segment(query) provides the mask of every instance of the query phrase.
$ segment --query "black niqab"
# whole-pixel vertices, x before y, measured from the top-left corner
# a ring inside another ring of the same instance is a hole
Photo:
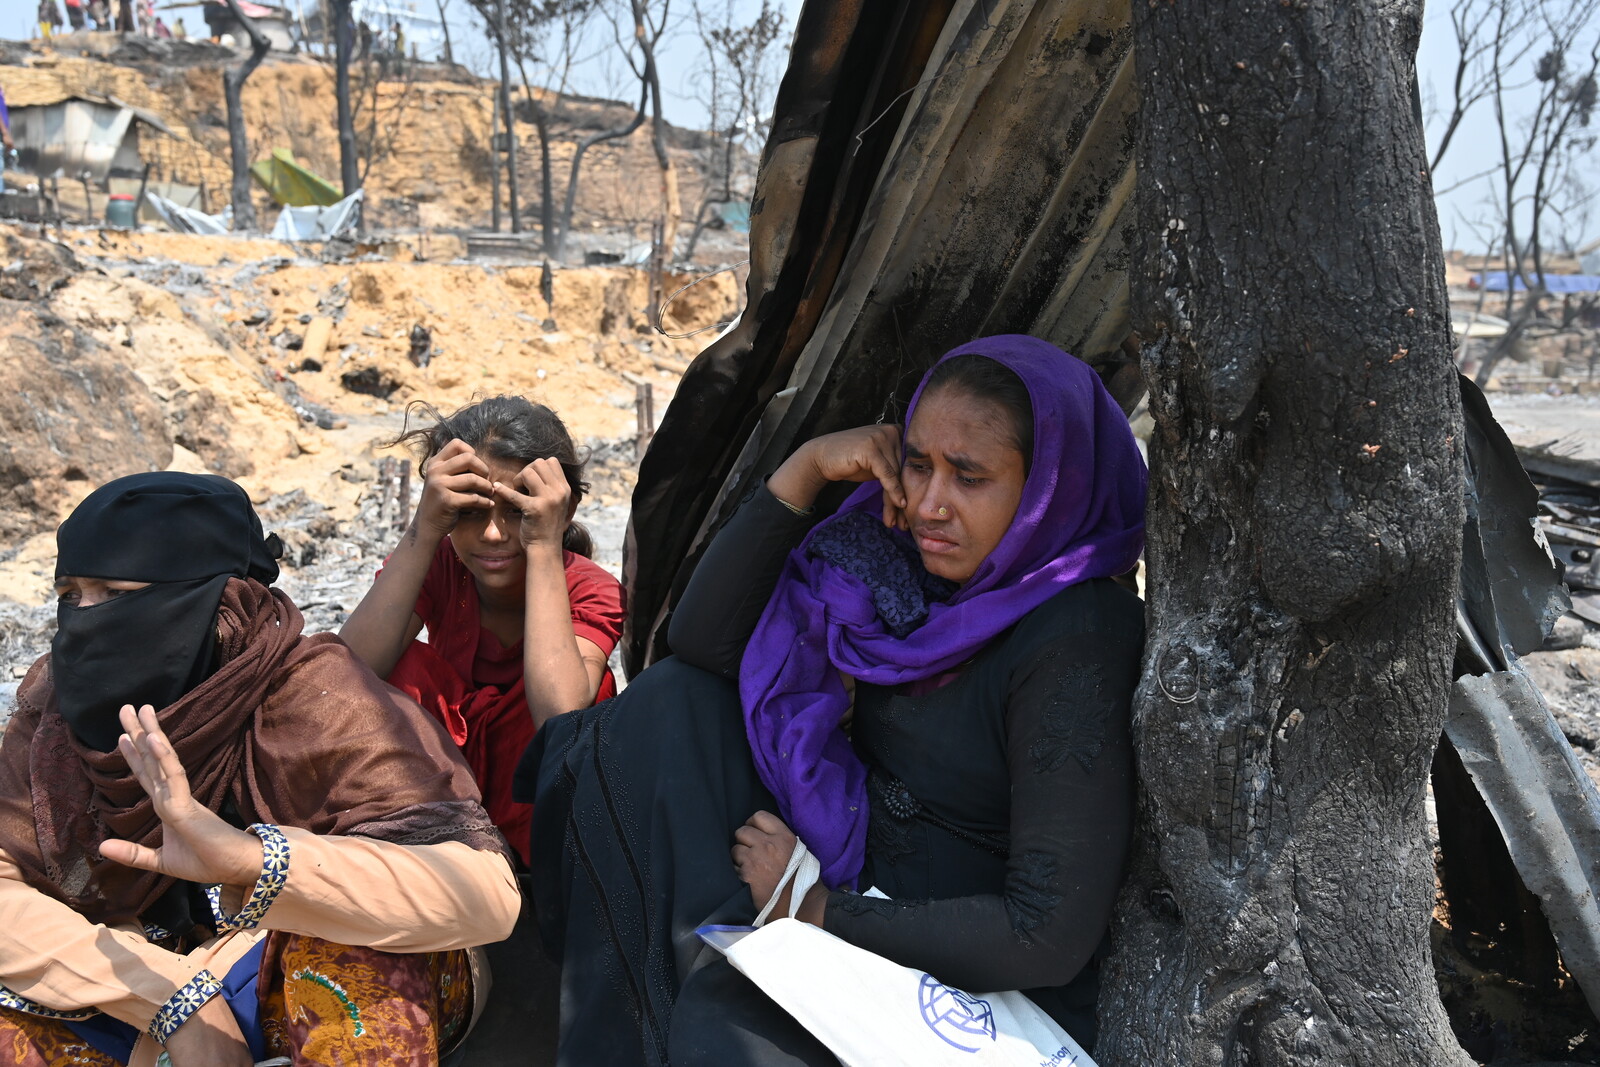
[[[263,537],[261,524],[245,492],[237,484],[217,476],[159,472],[116,479],[90,494],[59,528],[56,576],[148,582],[152,585],[84,608],[63,600],[58,606],[58,631],[52,643],[52,674],[60,712],[81,742],[104,752],[114,748],[122,730],[117,714],[124,704],[165,708],[206,679],[214,667],[217,608],[229,577],[250,577],[269,585],[278,575],[273,541]]]

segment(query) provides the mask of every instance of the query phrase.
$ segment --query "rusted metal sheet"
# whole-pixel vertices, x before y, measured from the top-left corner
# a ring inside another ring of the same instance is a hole
[[[1094,364],[1130,407],[1143,387],[1121,344],[1128,332],[1127,266],[1135,120],[1127,4],[1060,0],[959,0],[953,3],[810,0],[803,11],[754,202],[749,310],[739,325],[691,366],[641,467],[624,567],[630,590],[627,661],[633,671],[664,652],[664,622],[700,551],[748,488],[771,472],[798,443],[822,432],[896,416],[886,397],[911,385],[941,352],[972,337],[1012,331],[1042,335]]]

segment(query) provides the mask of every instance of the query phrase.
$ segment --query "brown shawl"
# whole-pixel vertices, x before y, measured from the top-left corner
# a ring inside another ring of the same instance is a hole
[[[475,848],[510,854],[480,805],[480,793],[454,744],[418,706],[380,681],[333,634],[302,636],[303,617],[286,595],[249,578],[228,581],[218,611],[220,668],[205,681],[158,714],[199,802],[217,812],[230,801],[246,823],[269,822],[327,835],[360,835],[405,844],[462,841]],[[100,752],[79,743],[56,709],[47,655],[34,664],[18,690],[16,711],[0,743],[0,846],[35,887],[65,902],[94,922],[134,922],[175,880],[103,860],[98,845],[110,837],[158,848],[163,828],[148,797],[118,751]]]

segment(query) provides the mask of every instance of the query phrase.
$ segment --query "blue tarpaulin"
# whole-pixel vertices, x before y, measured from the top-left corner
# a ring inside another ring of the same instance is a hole
[[[1546,290],[1553,294],[1600,293],[1600,275],[1545,274],[1544,279]],[[1502,271],[1479,274],[1474,277],[1475,286],[1493,292],[1504,292],[1507,288],[1507,273]],[[1528,287],[1519,276],[1515,281],[1515,291],[1525,291]]]

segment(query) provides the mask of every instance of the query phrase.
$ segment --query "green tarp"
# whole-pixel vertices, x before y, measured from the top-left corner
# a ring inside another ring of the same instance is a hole
[[[270,158],[253,164],[250,170],[257,182],[270,193],[277,203],[288,206],[330,206],[342,199],[342,193],[337,187],[297,163],[290,149],[274,149]]]

